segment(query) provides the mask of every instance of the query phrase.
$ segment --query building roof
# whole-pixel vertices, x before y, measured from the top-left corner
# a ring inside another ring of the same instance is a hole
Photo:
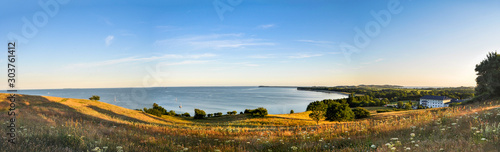
[[[436,100],[445,100],[452,99],[445,96],[433,96],[427,95],[420,98],[421,99]]]

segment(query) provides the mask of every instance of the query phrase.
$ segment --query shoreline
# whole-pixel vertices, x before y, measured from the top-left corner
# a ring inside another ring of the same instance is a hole
[[[330,91],[328,90],[301,90],[297,89],[300,91],[311,91],[315,92],[330,93],[335,93],[340,94],[347,95],[347,96],[351,94],[347,92]]]

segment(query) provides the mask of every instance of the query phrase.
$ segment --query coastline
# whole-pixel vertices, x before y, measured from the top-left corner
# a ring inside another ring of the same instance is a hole
[[[297,89],[297,90],[302,91],[311,91],[315,92],[330,93],[334,93],[346,95],[350,95],[350,93],[346,92],[331,91],[329,90],[301,90]]]

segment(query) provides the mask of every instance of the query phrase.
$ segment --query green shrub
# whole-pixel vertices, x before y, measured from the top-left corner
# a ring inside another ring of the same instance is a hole
[[[353,120],[355,116],[351,109],[350,110],[349,104],[345,103],[340,103],[334,102],[327,108],[326,115],[326,120],[335,121],[346,121]]]
[[[194,119],[204,119],[206,115],[205,111],[198,109],[193,110],[195,111]]]
[[[144,112],[161,117],[161,115],[175,115],[175,111],[171,110],[168,114],[167,111],[167,110],[155,103],[153,103],[153,108],[148,108],[150,109],[144,108],[143,110]],[[173,113],[170,113],[171,112]]]
[[[214,117],[218,117],[222,116],[222,112],[216,112],[218,113],[214,113]]]
[[[366,109],[364,108],[358,107],[351,110],[354,112],[356,120],[357,119],[366,118],[370,116],[370,112]]]
[[[213,114],[208,114],[207,117],[213,117]]]
[[[267,115],[268,115],[267,109],[263,108],[264,107],[260,107],[256,109],[251,110],[253,109],[247,109],[245,110],[245,114],[249,114],[255,117],[263,117]]]
[[[377,114],[378,113],[391,112],[393,110],[385,109],[383,110],[376,110]]]
[[[176,114],[174,110],[170,110],[167,114],[168,115],[174,116]]]
[[[290,114],[293,114],[294,112],[294,110],[292,110],[291,109]]]
[[[96,100],[96,101],[100,100],[100,96],[96,95],[94,95],[88,99],[91,100]]]
[[[187,112],[186,112],[180,116],[186,117],[190,117],[190,114]]]

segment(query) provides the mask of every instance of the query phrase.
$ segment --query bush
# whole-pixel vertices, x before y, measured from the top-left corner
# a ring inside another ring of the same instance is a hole
[[[204,119],[206,115],[205,111],[199,109],[195,109],[195,112],[194,119]]]
[[[390,112],[393,110],[385,109],[383,110],[378,110],[375,112],[379,113]]]
[[[180,116],[186,117],[190,117],[190,114],[187,112],[186,112]]]
[[[404,109],[407,110],[412,110],[412,105],[410,103],[406,103],[405,105],[404,103]]]
[[[370,116],[370,112],[366,109],[364,108],[358,107],[351,110],[354,112],[356,120],[357,119],[366,118]]]
[[[227,115],[236,115],[237,113],[237,111],[229,111],[228,110]]]
[[[294,112],[294,110],[292,110],[291,109],[290,114],[293,114]]]
[[[326,120],[335,121],[346,121],[353,120],[355,116],[351,109],[350,110],[349,104],[345,103],[340,103],[334,102],[327,108],[326,115]]]
[[[222,112],[217,112],[219,113],[214,113],[214,117],[218,117],[222,116]]]
[[[174,110],[170,110],[167,114],[168,115],[174,116],[176,114]]]
[[[213,114],[208,114],[207,117],[213,117]]]
[[[161,115],[166,115],[170,113],[167,113],[166,109],[165,109],[157,104],[155,102],[153,105],[153,108],[148,108],[150,109],[144,108],[143,110],[144,112],[161,117]],[[175,114],[175,111],[171,111],[173,110],[170,111],[174,113],[172,114]]]
[[[97,100],[95,101],[100,100],[100,96],[96,95],[93,95],[93,96],[88,99],[91,100]]]
[[[267,109],[263,108],[264,107],[259,107],[259,108],[251,110],[252,109],[247,109],[245,110],[245,114],[249,114],[255,117],[263,117],[267,115],[268,115]]]

